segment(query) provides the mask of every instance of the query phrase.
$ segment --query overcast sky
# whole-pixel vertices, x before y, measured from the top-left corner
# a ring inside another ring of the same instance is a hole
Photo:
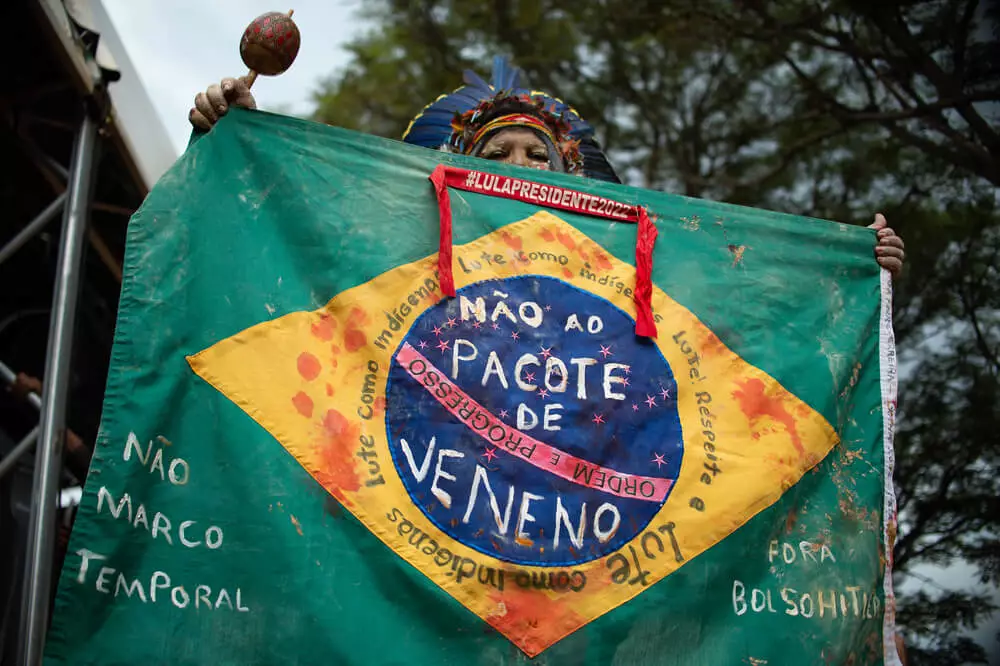
[[[360,30],[362,25],[356,16],[361,0],[283,0],[292,4],[288,7],[277,5],[271,0],[101,0],[178,153],[186,146],[190,131],[187,115],[196,93],[224,77],[247,74],[239,54],[239,42],[245,28],[258,14],[295,9],[294,17],[302,35],[302,43],[298,57],[290,70],[279,77],[260,77],[253,87],[259,108],[271,110],[279,108],[298,114],[305,114],[312,110],[311,95],[321,79],[346,62],[346,52],[340,47]]]

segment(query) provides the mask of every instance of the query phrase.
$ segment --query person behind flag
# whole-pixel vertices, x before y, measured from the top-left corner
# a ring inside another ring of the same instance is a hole
[[[528,88],[522,81],[522,72],[503,57],[495,57],[490,84],[468,69],[464,74],[464,85],[450,94],[442,95],[425,107],[410,123],[402,137],[405,142],[430,148],[459,153],[523,167],[563,172],[616,183],[621,181],[595,139],[593,129],[572,106],[546,93]],[[208,131],[233,106],[255,110],[256,103],[245,78],[226,78],[196,95],[188,120],[197,130]],[[877,214],[869,228],[876,230],[877,241],[874,251],[878,264],[896,278],[900,275],[905,257],[903,240],[888,224],[883,214]]]

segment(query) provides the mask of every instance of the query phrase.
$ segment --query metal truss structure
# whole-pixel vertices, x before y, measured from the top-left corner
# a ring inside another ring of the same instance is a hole
[[[8,28],[2,51],[15,72],[0,93],[0,152],[6,164],[0,191],[0,383],[0,664],[41,664],[56,578],[65,554],[65,540],[96,437],[114,327],[127,221],[147,192],[152,177],[139,161],[109,91],[121,74],[98,57],[100,35],[78,21],[80,3],[69,0],[13,0],[3,5],[3,22]]]

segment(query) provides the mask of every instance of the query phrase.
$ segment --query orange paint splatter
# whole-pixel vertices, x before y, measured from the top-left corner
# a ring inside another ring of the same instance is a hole
[[[795,526],[798,521],[798,513],[793,509],[788,512],[786,519],[785,526],[786,533],[791,533],[795,527]]]
[[[379,397],[375,398],[372,406],[373,410],[376,414],[384,414],[386,406],[386,401],[385,397]]]
[[[511,235],[506,231],[502,231],[501,236],[502,240],[510,247],[513,249],[520,251],[523,246],[522,240],[520,237]]]
[[[304,536],[299,520],[293,515],[290,514],[290,520],[292,524],[295,528],[299,536]]]
[[[320,321],[312,325],[311,331],[314,336],[322,340],[327,341],[332,339],[334,331],[337,326],[337,322],[333,318],[326,314],[320,315]]]
[[[861,449],[850,450],[842,447],[841,462],[843,464],[851,464],[858,460],[863,459],[863,450]]]
[[[326,387],[326,392],[327,396],[333,396],[334,394],[334,389],[332,385],[328,383],[327,383],[325,389]]]
[[[344,336],[344,346],[348,352],[354,352],[364,347],[367,343],[366,337],[362,331],[357,329],[352,328],[345,331]]]
[[[339,354],[341,350],[336,344],[330,346],[331,351],[334,355],[338,355]]]
[[[743,260],[745,252],[748,248],[747,246],[741,245],[728,244],[728,249],[733,257],[732,267],[743,265]]]
[[[346,492],[352,492],[360,489],[360,481],[356,472],[353,450],[361,430],[358,424],[349,422],[338,410],[329,409],[324,416],[322,437],[319,448],[321,469],[317,470],[315,477],[332,495],[342,502],[346,501]]]
[[[299,413],[307,418],[311,418],[313,413],[314,405],[312,400],[308,395],[301,391],[300,391],[291,399],[293,404]]]
[[[297,366],[299,374],[308,381],[314,380],[319,376],[321,369],[321,365],[316,356],[308,352],[302,352],[297,359]]]
[[[323,421],[323,425],[326,430],[328,435],[335,437],[339,437],[348,430],[350,424],[344,416],[338,411],[334,409],[329,409],[325,415]]]
[[[569,268],[563,267],[562,272],[565,278],[572,278],[573,274],[573,273]]]
[[[539,236],[546,241],[551,242],[555,240],[555,236],[550,229],[544,228],[539,232]]]
[[[702,357],[710,357],[722,354],[726,351],[726,347],[722,341],[714,334],[708,333],[703,341],[701,353],[702,353]]]
[[[594,255],[594,263],[597,268],[601,270],[611,270],[613,266],[606,255],[597,251]]]
[[[568,606],[565,598],[553,598],[538,590],[522,590],[509,588],[503,592],[496,591],[490,595],[490,599],[495,605],[494,611],[486,617],[487,622],[526,652],[530,656],[535,656],[559,639],[584,624],[584,620]]]
[[[795,419],[789,414],[781,397],[786,392],[780,391],[779,397],[771,397],[766,395],[763,380],[755,378],[737,382],[740,389],[732,393],[732,397],[739,402],[741,409],[751,424],[766,416],[783,425],[791,438],[793,445],[800,456],[805,454],[801,438],[798,433]]]
[[[556,236],[559,242],[570,251],[574,250],[576,248],[576,244],[573,239],[570,235],[563,233],[561,230],[556,232]]]
[[[353,307],[348,316],[347,326],[350,328],[358,328],[370,322],[366,312],[359,307]]]

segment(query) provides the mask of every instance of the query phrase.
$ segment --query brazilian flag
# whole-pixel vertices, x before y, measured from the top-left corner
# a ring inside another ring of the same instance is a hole
[[[895,381],[890,284],[872,257],[872,230],[490,163],[259,112],[234,111],[189,147],[131,220],[120,309],[100,437],[58,592],[46,663],[83,664],[895,664],[890,552],[896,526],[891,480]]]

